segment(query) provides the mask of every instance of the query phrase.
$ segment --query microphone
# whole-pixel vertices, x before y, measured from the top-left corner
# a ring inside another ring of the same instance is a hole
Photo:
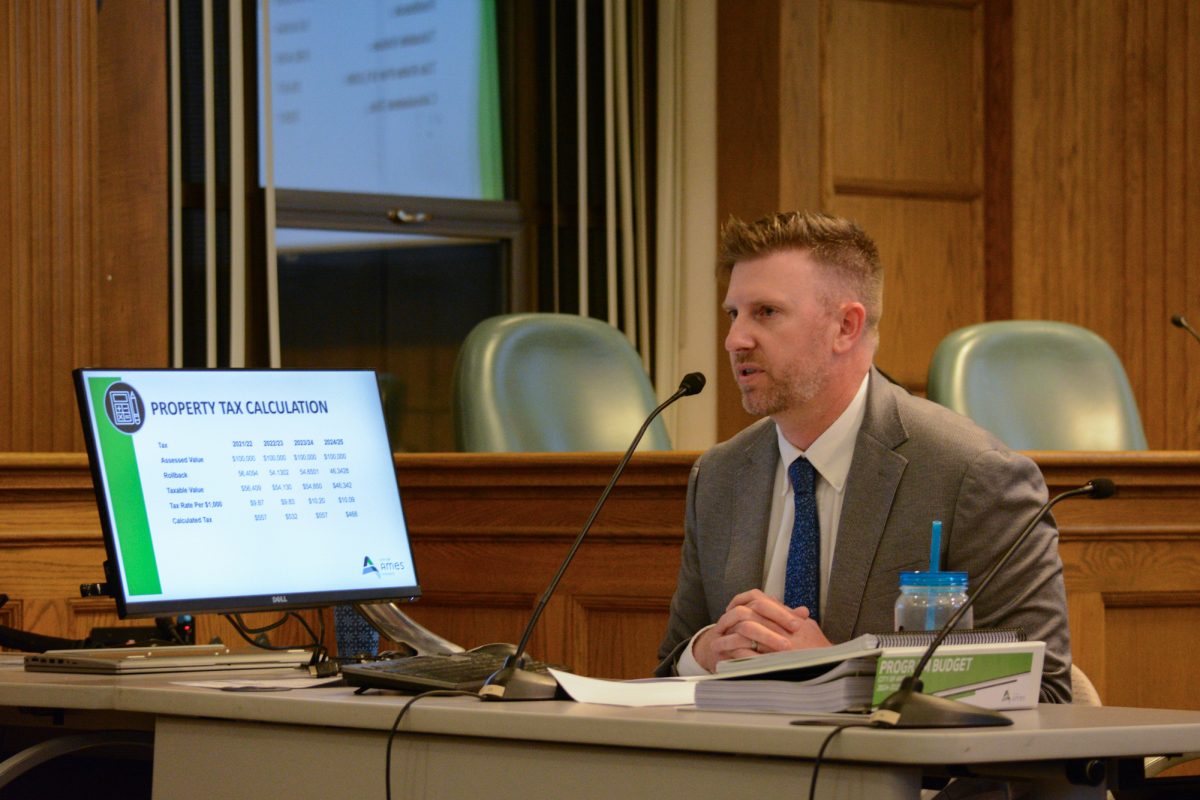
[[[989,570],[966,601],[941,628],[918,662],[911,676],[904,678],[899,689],[883,701],[871,717],[871,723],[884,727],[919,728],[943,728],[1012,725],[1012,720],[996,711],[977,707],[951,699],[923,694],[920,676],[934,652],[996,575],[1053,507],[1062,500],[1078,496],[1086,496],[1099,500],[1112,496],[1116,491],[1115,483],[1108,478],[1094,478],[1085,485],[1062,493],[1051,499],[1039,509],[1010,547]]]
[[[1200,335],[1187,321],[1181,314],[1176,314],[1171,317],[1171,323],[1177,327],[1185,330],[1200,342]]]
[[[706,383],[705,376],[697,371],[684,376],[675,393],[653,410],[644,422],[620,461],[587,520],[538,603],[513,653],[507,656],[503,666],[486,680],[478,694],[485,700],[536,700],[553,699],[557,693],[557,683],[551,676],[524,669],[525,648],[542,613],[623,471],[652,421],[667,407],[682,397],[698,394]]]

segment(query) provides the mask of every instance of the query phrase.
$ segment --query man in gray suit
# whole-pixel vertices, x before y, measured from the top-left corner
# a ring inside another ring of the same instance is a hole
[[[717,661],[777,650],[825,646],[865,633],[891,631],[900,571],[928,569],[932,521],[942,521],[941,567],[980,578],[1008,547],[1047,497],[1038,467],[962,416],[904,391],[872,366],[882,305],[882,270],[874,242],[852,222],[821,214],[785,213],[748,224],[732,220],[722,231],[722,267],[729,280],[724,305],[731,321],[726,345],[747,412],[767,417],[705,453],[693,467],[689,482],[682,561],[665,639],[660,648],[659,675],[711,672]],[[1070,701],[1070,644],[1056,527],[1048,520],[1037,528],[974,606],[975,627],[1022,627],[1030,638],[1047,642],[1041,699],[1048,702]],[[816,481],[794,491],[788,466],[802,461]],[[796,518],[810,520],[804,554],[791,542]],[[784,603],[798,579],[805,587],[792,605]]]

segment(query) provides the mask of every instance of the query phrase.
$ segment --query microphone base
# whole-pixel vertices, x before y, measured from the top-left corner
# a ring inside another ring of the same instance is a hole
[[[528,701],[561,699],[559,687],[553,676],[508,665],[489,677],[478,693],[481,698],[488,701]]]
[[[872,722],[883,727],[906,728],[954,728],[1008,726],[1013,724],[1012,719],[993,710],[981,708],[946,698],[925,694],[907,687],[902,687],[882,702],[880,707],[872,716]]]

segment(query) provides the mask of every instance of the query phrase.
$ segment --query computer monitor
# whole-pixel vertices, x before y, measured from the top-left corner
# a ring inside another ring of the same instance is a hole
[[[121,618],[191,613],[284,610],[344,603],[412,600],[420,594],[375,375],[368,371],[78,369],[74,378],[108,557],[106,578]]]

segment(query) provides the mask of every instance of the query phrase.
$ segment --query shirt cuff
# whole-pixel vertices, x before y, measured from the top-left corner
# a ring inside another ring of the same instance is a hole
[[[676,675],[685,677],[692,676],[698,676],[710,674],[704,667],[699,664],[693,654],[692,649],[697,638],[706,631],[713,626],[709,625],[701,629],[695,634],[681,653],[676,665]]]

